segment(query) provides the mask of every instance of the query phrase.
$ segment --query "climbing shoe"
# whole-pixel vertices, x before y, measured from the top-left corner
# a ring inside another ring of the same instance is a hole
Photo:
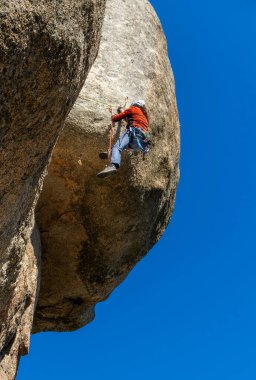
[[[100,152],[99,154],[99,158],[102,159],[107,159],[108,157],[108,152]]]
[[[101,178],[105,178],[113,174],[116,174],[117,170],[117,169],[114,164],[111,164],[109,165],[102,171],[97,174],[97,177]]]

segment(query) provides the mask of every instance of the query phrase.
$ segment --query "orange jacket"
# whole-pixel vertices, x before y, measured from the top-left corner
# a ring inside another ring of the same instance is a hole
[[[133,106],[131,106],[123,112],[112,116],[112,120],[113,122],[117,122],[125,118],[127,122],[127,127],[136,127],[140,128],[145,132],[147,132],[149,123],[147,117],[139,107]]]

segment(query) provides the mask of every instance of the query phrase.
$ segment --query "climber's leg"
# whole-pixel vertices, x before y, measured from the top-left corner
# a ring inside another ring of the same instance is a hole
[[[116,173],[118,168],[120,167],[122,151],[128,146],[129,142],[129,133],[127,130],[118,140],[114,146],[112,147],[111,156],[111,163],[102,171],[96,175],[100,178],[105,178],[111,175]]]
[[[117,169],[120,167],[121,161],[121,155],[123,151],[129,144],[130,139],[129,137],[129,133],[127,130],[117,141],[113,147],[112,146],[111,157],[111,163],[115,165]]]

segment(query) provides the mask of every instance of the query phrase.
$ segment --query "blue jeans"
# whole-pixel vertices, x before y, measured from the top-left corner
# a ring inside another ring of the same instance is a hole
[[[117,165],[119,168],[121,161],[121,155],[124,149],[128,148],[128,144],[130,148],[137,150],[138,148],[136,141],[131,140],[129,131],[128,130],[120,137],[112,148],[111,157],[111,163]]]

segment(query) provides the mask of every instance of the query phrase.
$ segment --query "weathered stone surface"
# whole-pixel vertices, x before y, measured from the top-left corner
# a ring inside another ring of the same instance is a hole
[[[108,0],[99,54],[76,103],[69,116],[55,149],[38,207],[37,215],[42,241],[42,282],[40,296],[35,318],[34,331],[53,330],[70,330],[78,328],[93,319],[93,308],[96,303],[105,299],[160,237],[169,221],[172,212],[179,173],[179,124],[175,96],[174,81],[167,54],[166,42],[158,19],[150,4],[145,0],[124,1]],[[146,160],[142,161],[141,155],[133,156],[128,152],[124,154],[122,166],[119,173],[114,177],[103,180],[97,179],[96,174],[104,165],[98,158],[98,152],[107,148],[107,127],[111,117],[104,105],[89,101],[87,97],[109,104],[117,104],[124,101],[126,95],[131,100],[142,98],[146,99],[149,113],[154,144]]]
[[[22,318],[26,319],[26,298],[21,288],[16,294],[15,289],[21,287],[21,279],[30,276],[28,265],[32,265],[26,257],[26,251],[33,226],[33,213],[51,152],[64,121],[78,94],[91,65],[97,54],[105,5],[105,0],[65,0],[59,1],[39,0],[3,0],[0,5],[0,208],[0,352],[10,352],[14,359],[13,338],[20,334],[18,326]],[[15,348],[16,352],[27,351],[20,348]],[[11,319],[13,323],[7,323]]]
[[[1,320],[1,326],[0,341],[5,343],[0,353],[0,380],[13,379],[16,373],[18,360],[19,356],[27,354],[29,349],[29,345],[35,306],[38,296],[40,281],[40,270],[41,248],[39,232],[35,226],[31,238],[26,246],[25,252],[19,264],[20,268],[18,276],[16,281],[16,285],[11,298],[6,306],[5,320]]]

